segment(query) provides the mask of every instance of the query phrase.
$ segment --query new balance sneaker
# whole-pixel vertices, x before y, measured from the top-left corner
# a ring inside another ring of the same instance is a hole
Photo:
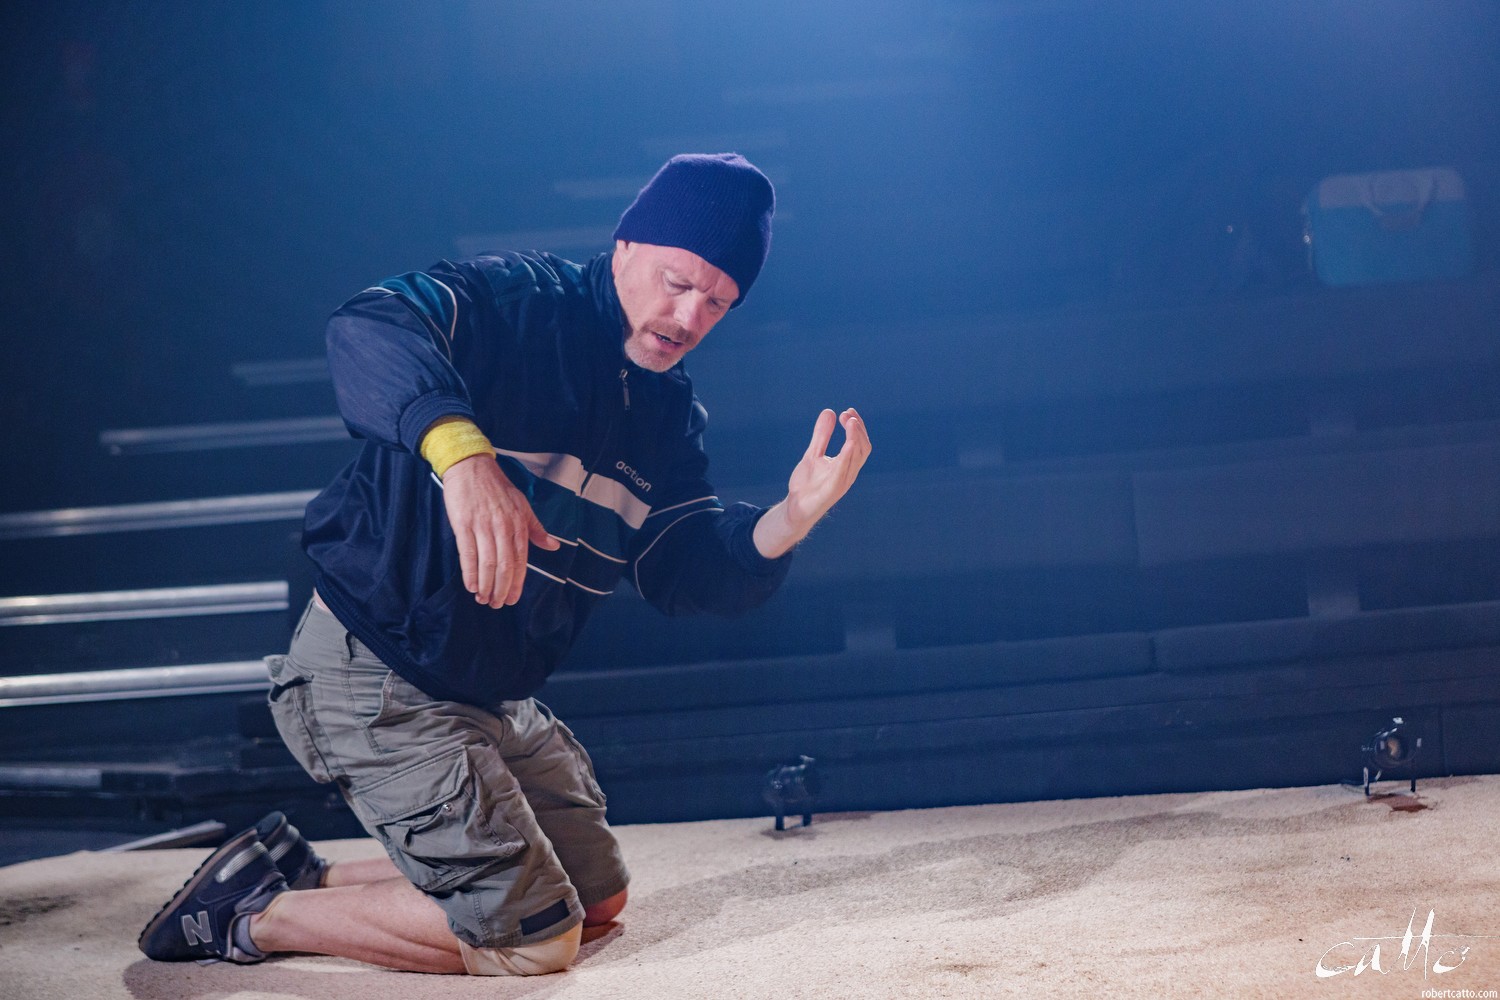
[[[265,846],[273,861],[293,890],[318,888],[329,864],[320,856],[281,811],[274,811],[259,821],[254,829],[260,842]]]
[[[266,908],[277,895],[288,890],[288,884],[252,828],[236,836],[215,851],[146,926],[137,940],[141,951],[152,960],[169,961],[219,959],[242,963],[256,962],[266,957],[249,942],[248,925],[240,923]]]

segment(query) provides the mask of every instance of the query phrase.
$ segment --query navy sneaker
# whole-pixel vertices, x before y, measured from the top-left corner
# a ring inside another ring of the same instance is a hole
[[[210,855],[171,900],[148,923],[137,940],[141,951],[149,958],[160,961],[219,959],[242,963],[258,962],[266,956],[251,947],[246,927],[236,936],[236,922],[265,909],[276,896],[288,890],[288,885],[253,829],[237,835]]]
[[[290,887],[295,890],[319,888],[329,863],[318,855],[310,844],[280,811],[273,811],[258,822],[254,829],[259,840],[263,844]]]

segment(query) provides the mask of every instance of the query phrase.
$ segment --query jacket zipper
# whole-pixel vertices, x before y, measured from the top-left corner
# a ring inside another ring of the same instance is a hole
[[[597,468],[614,440],[617,421],[612,420],[606,433],[604,441],[593,462],[588,466],[586,476],[580,488],[580,495],[597,472]],[[630,399],[628,385],[628,369],[622,368],[620,372],[620,381],[622,393],[623,409],[628,413],[630,409]]]

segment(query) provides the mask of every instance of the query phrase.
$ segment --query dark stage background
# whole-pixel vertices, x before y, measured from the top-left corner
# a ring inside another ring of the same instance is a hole
[[[0,792],[11,819],[143,831],[213,817],[237,824],[276,802],[316,833],[348,820],[281,752],[244,665],[282,647],[309,583],[295,543],[298,509],[350,456],[321,360],[323,319],[344,299],[382,277],[483,248],[546,248],[578,260],[604,249],[617,214],[673,152],[739,150],[770,173],[780,195],[772,257],[746,306],[721,324],[688,365],[711,414],[708,443],[723,496],[774,502],[821,406],[859,406],[877,446],[857,489],[800,552],[789,584],[769,606],[738,622],[668,621],[622,591],[543,695],[592,749],[618,821],[756,814],[765,769],[797,753],[819,758],[828,810],[1320,782],[1360,776],[1361,744],[1398,714],[1423,734],[1418,774],[1500,770],[1500,254],[1500,6],[1485,0],[822,3],[100,2],[8,5],[3,17],[3,423],[12,456],[0,506]],[[1449,278],[1329,288],[1310,271],[1301,205],[1324,176],[1447,166],[1463,177],[1474,264]]]

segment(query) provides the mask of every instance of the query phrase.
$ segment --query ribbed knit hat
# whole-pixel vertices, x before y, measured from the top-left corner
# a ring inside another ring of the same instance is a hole
[[[743,301],[765,262],[771,239],[771,221],[774,210],[774,190],[767,176],[737,153],[677,155],[667,162],[641,191],[621,217],[614,233],[614,239],[687,249],[727,273],[738,285],[739,297],[733,305]]]

